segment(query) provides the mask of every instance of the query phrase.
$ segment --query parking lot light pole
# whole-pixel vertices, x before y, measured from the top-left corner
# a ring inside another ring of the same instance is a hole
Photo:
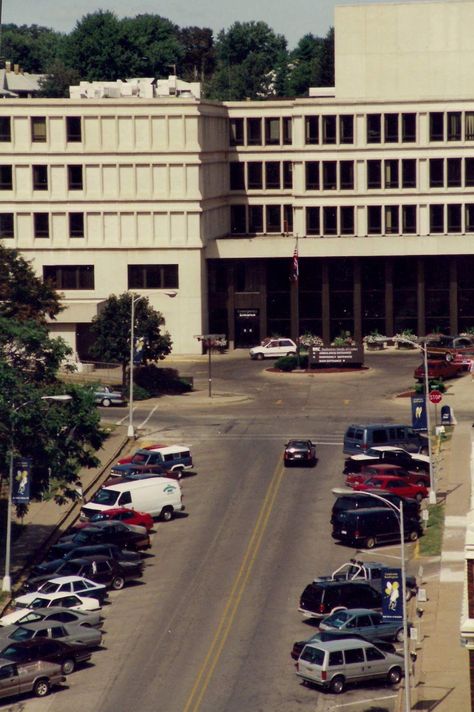
[[[130,361],[129,368],[130,372],[129,377],[129,418],[127,434],[128,438],[134,438],[135,434],[133,422],[133,395],[134,381],[133,383],[134,375],[134,359],[135,347],[134,340],[135,318],[135,305],[144,297],[143,295],[135,296],[132,293],[131,298],[131,314],[130,337]]]
[[[10,571],[11,557],[11,542],[12,508],[14,461],[15,444],[14,446],[15,430],[15,423],[14,416],[19,410],[34,401],[30,399],[17,406],[13,406],[10,413],[9,453],[9,476],[6,529],[5,544],[5,571],[2,583],[2,591],[11,593],[11,575]],[[70,401],[73,396],[65,394],[59,395],[41,396],[41,400],[55,401],[60,402]]]
[[[366,490],[364,490],[363,494],[379,500],[386,506],[390,507],[394,512],[399,524],[401,545],[400,550],[403,604],[403,652],[405,672],[405,712],[411,712],[410,666],[410,660],[408,644],[408,627],[406,607],[407,596],[406,577],[405,548],[405,538],[403,508],[403,499],[401,498],[398,506],[377,493]],[[331,491],[338,496],[340,495],[349,496],[357,493],[351,488],[342,487],[340,488],[335,488]]]
[[[403,341],[411,344],[423,352],[424,383],[424,393],[427,431],[428,435],[428,454],[429,462],[430,484],[429,500],[430,504],[436,504],[436,484],[433,461],[432,452],[431,425],[429,393],[428,359],[428,351],[426,342],[424,346],[408,338],[403,337]]]

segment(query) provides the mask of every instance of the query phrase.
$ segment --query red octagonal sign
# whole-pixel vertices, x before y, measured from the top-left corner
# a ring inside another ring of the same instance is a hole
[[[429,399],[431,403],[438,404],[442,399],[442,393],[438,390],[432,390],[429,394]]]

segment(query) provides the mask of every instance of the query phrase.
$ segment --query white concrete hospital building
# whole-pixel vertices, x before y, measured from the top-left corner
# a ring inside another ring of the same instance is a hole
[[[166,98],[150,90],[126,97],[113,88],[101,92],[75,90],[67,100],[5,99],[0,102],[0,236],[5,246],[19,249],[42,277],[54,280],[67,308],[50,327],[65,338],[84,360],[87,356],[90,322],[105,298],[129,290],[148,296],[152,305],[163,313],[177,353],[199,353],[202,347],[194,335],[213,332],[226,333],[231,348],[248,346],[273,333],[295,337],[308,331],[328,341],[344,329],[358,339],[374,330],[390,335],[410,327],[418,336],[437,329],[454,334],[474,325],[474,4],[471,0],[339,6],[335,15],[336,51],[336,88],[312,89],[308,98],[219,103],[200,99],[196,88],[179,93],[179,81]],[[298,286],[288,278],[297,237],[300,275]]]

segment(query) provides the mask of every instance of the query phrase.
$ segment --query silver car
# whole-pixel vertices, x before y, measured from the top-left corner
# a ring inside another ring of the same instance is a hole
[[[4,658],[0,658],[0,698],[13,696],[29,692],[33,692],[36,696],[41,697],[48,695],[52,686],[59,685],[67,680],[61,671],[61,667],[57,664],[44,661],[37,661],[29,663],[25,665],[13,662]]]
[[[10,626],[0,629],[0,645],[4,647],[10,642],[16,642],[38,638],[49,638],[72,644],[80,644],[90,648],[96,648],[100,646],[102,641],[102,632],[95,628],[90,628],[77,624],[63,624],[51,621],[42,621],[16,627]]]
[[[110,386],[104,385],[100,385],[102,386],[97,386],[94,392],[94,396],[96,404],[105,407],[109,407],[113,405],[118,406],[122,406],[126,404],[126,400],[123,396],[121,392],[114,390]]]

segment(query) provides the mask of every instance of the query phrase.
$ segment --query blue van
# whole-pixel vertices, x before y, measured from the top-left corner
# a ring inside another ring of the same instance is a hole
[[[369,449],[375,446],[393,446],[403,448],[410,452],[420,452],[428,447],[427,437],[421,433],[417,432],[410,426],[402,424],[351,424],[347,429],[344,436],[343,449],[343,453],[348,454],[353,454],[364,453]]]

